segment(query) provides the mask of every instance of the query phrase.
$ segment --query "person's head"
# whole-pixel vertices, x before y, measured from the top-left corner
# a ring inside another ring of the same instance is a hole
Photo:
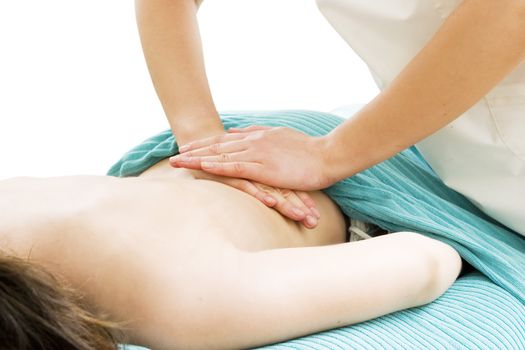
[[[10,257],[0,253],[0,345],[1,349],[34,350],[65,349],[84,350],[102,350],[117,349],[117,345],[112,332],[112,325],[96,318],[81,305],[79,297],[61,281],[40,267],[32,263],[18,258]]]

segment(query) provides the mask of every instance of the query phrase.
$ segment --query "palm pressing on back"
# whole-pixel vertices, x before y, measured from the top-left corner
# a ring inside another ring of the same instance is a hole
[[[273,186],[301,190],[317,190],[327,187],[333,183],[336,179],[331,179],[325,174],[326,165],[324,147],[326,140],[321,137],[312,137],[292,129],[281,127],[252,126],[244,129],[230,129],[228,134],[219,135],[191,142],[179,148],[181,154],[170,159],[171,166],[203,170],[211,174],[248,179]]]

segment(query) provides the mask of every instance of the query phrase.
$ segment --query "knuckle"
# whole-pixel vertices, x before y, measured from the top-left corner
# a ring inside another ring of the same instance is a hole
[[[288,199],[293,193],[294,192],[288,189],[280,189],[278,190],[279,192],[283,197]]]
[[[219,154],[220,152],[220,145],[219,143],[215,143],[209,146],[210,153],[211,152],[215,154]]]
[[[245,172],[245,168],[243,164],[238,162],[235,162],[233,166],[236,173],[240,175],[244,173]]]
[[[256,141],[260,140],[264,138],[264,131],[262,130],[257,130],[259,131],[254,131],[249,137],[251,140]]]
[[[263,191],[267,193],[273,193],[278,192],[272,187],[267,185],[261,184],[259,184],[259,188]]]

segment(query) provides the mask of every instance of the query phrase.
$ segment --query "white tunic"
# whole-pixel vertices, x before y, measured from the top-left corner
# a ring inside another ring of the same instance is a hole
[[[486,213],[517,232],[525,236],[525,63],[523,63],[462,116],[416,145],[429,163],[445,184],[463,194]],[[368,66],[380,89],[388,85],[438,30],[448,15],[460,4],[462,0],[317,0],[318,7],[332,25]]]

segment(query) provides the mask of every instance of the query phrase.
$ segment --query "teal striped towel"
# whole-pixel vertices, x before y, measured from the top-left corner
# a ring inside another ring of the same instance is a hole
[[[444,242],[454,247],[466,261],[479,271],[460,278],[438,301],[422,307],[406,310],[370,321],[272,346],[276,349],[323,349],[352,348],[374,349],[395,348],[455,349],[462,348],[525,349],[525,238],[487,216],[463,196],[444,185],[414,146],[387,160],[333,185],[325,191],[347,216],[375,224],[389,231],[414,231]],[[269,112],[251,111],[220,114],[226,129],[254,125],[287,126],[315,136],[326,134],[345,120],[329,113],[298,110]],[[178,147],[169,129],[148,139],[128,152],[107,172],[109,176],[135,176],[159,161],[178,152]]]

